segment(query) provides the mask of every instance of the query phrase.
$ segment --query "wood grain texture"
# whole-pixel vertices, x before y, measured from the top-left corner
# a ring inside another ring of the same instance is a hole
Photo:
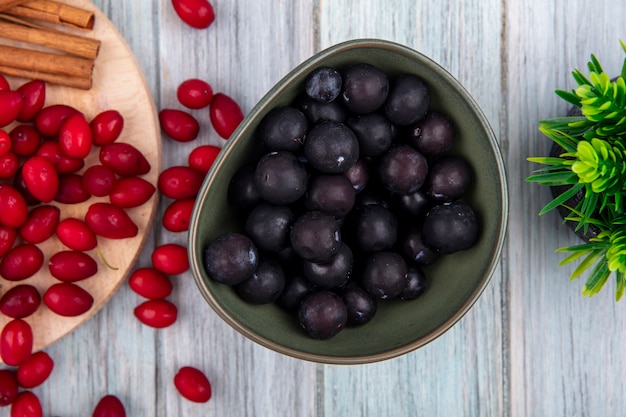
[[[417,351],[394,360],[378,364],[356,367],[324,367],[324,403],[324,416],[353,415],[363,416],[378,415],[436,415],[503,416],[505,407],[503,393],[506,388],[504,369],[502,323],[502,303],[503,277],[498,269],[484,294],[467,316],[448,332],[434,342]],[[407,2],[398,8],[395,3],[373,0],[364,2],[344,0],[322,3],[320,14],[320,39],[322,48],[349,38],[364,37],[384,38],[405,44],[429,56],[446,68],[461,81],[481,106],[492,124],[498,138],[498,119],[503,99],[500,93],[501,68],[498,58],[501,47],[502,14],[499,1],[469,2]],[[485,79],[496,80],[492,83],[484,83]]]
[[[610,72],[619,72],[624,55],[617,40],[625,38],[626,3],[610,0],[591,3],[580,0],[545,2],[513,0],[446,0],[439,2],[364,0],[270,0],[214,1],[216,21],[208,30],[198,31],[185,26],[174,14],[170,0],[94,1],[113,22],[136,55],[159,108],[177,107],[174,89],[187,77],[205,78],[217,90],[233,96],[247,112],[262,95],[291,68],[320,49],[349,38],[378,37],[405,43],[438,61],[465,85],[490,119],[506,161],[511,204],[508,241],[500,265],[480,300],[456,326],[431,344],[405,356],[372,365],[322,366],[284,357],[253,344],[220,321],[201,298],[189,273],[174,277],[175,290],[172,298],[180,308],[180,321],[170,328],[156,331],[139,324],[131,312],[141,299],[125,285],[95,317],[47,350],[57,363],[52,378],[36,390],[48,415],[83,416],[90,413],[98,399],[109,392],[122,398],[129,416],[402,416],[406,415],[527,417],[544,416],[621,416],[626,362],[621,354],[626,333],[623,304],[613,302],[613,282],[594,298],[581,297],[582,280],[569,282],[570,269],[556,267],[561,258],[553,249],[577,242],[552,213],[540,218],[537,213],[549,199],[548,191],[523,181],[534,167],[525,158],[544,154],[550,145],[537,133],[537,121],[564,113],[568,107],[553,94],[556,88],[572,88],[571,69],[584,68],[591,52],[596,54]],[[194,404],[180,398],[170,380],[182,364],[203,368],[213,383],[214,397],[208,404]],[[163,138],[164,167],[184,163],[191,148],[199,143],[223,144],[209,125],[205,111],[193,111],[202,122],[202,137],[194,144],[180,144]],[[137,266],[149,265],[151,249],[164,242],[186,243],[186,235],[164,232],[157,222]],[[160,214],[169,203],[161,199]],[[8,409],[0,409],[0,416],[9,416]]]
[[[555,89],[572,89],[575,85],[570,73],[575,67],[585,71],[591,53],[595,53],[610,73],[618,74],[624,58],[619,42],[626,35],[626,31],[617,16],[626,16],[626,5],[622,2],[608,1],[593,3],[557,1],[540,7],[534,3],[529,7],[519,2],[509,2],[506,18],[506,64],[507,72],[505,124],[508,141],[508,168],[510,173],[511,217],[509,236],[510,330],[511,416],[550,415],[593,416],[623,416],[623,408],[618,399],[624,391],[623,373],[626,367],[620,346],[626,336],[623,302],[616,304],[614,300],[614,282],[609,281],[601,293],[591,298],[580,296],[585,277],[572,282],[567,280],[574,267],[560,268],[556,266],[564,255],[553,253],[556,248],[577,243],[577,239],[562,226],[556,214],[551,213],[539,218],[536,214],[550,199],[549,193],[538,186],[525,183],[524,178],[536,167],[525,161],[526,156],[545,155],[549,145],[536,129],[539,120],[564,114],[569,107],[554,94]]]

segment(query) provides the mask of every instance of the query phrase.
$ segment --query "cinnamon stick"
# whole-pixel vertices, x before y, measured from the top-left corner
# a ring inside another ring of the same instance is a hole
[[[0,0],[0,11],[3,11],[10,8],[27,2],[29,0]]]
[[[95,60],[71,56],[31,50],[22,48],[0,45],[0,65],[2,66],[15,68],[38,72],[50,73],[81,78],[91,78]]]
[[[101,41],[94,39],[70,34],[45,28],[34,27],[31,25],[27,26],[20,24],[15,24],[0,20],[0,37],[28,43],[47,47],[82,57],[92,59],[96,58],[100,47]]]
[[[18,5],[2,10],[6,13],[13,15],[45,22],[64,25],[84,29],[93,29],[95,18],[94,13],[88,10],[72,6],[53,0],[31,0],[26,2],[19,2]]]
[[[68,76],[37,71],[0,65],[0,73],[11,76],[36,80],[40,80],[48,83],[87,90],[91,89],[92,85],[92,78],[85,78]]]

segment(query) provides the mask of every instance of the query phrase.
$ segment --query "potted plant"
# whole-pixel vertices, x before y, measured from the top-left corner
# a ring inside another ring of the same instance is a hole
[[[540,211],[540,215],[557,208],[565,222],[584,240],[581,244],[560,248],[556,251],[570,254],[558,264],[561,265],[579,262],[569,279],[574,279],[588,271],[588,276],[582,291],[583,295],[592,296],[600,291],[611,275],[616,278],[615,297],[619,302],[626,288],[626,189],[626,58],[619,76],[612,78],[605,72],[597,58],[593,54],[588,65],[589,73],[587,77],[579,70],[574,70],[572,74],[578,86],[570,92],[557,90],[555,94],[573,106],[568,116],[539,121],[539,130],[554,143],[549,156],[527,158],[531,162],[544,165],[534,171],[527,181],[551,187],[553,199]],[[626,44],[620,40],[621,47],[626,53]]]

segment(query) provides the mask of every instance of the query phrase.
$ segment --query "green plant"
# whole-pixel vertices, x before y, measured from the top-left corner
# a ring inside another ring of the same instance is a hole
[[[580,114],[539,121],[539,130],[563,150],[559,156],[527,158],[531,162],[544,165],[528,177],[527,181],[546,186],[566,186],[566,191],[558,195],[543,208],[539,214],[544,214],[560,206],[566,207],[570,213],[563,220],[574,222],[576,231],[582,229],[585,235],[592,224],[598,233],[581,244],[556,249],[569,254],[559,265],[581,261],[569,278],[574,280],[585,272],[590,271],[583,289],[583,295],[591,296],[599,292],[613,273],[616,280],[615,297],[619,302],[626,288],[626,214],[624,204],[626,188],[626,58],[620,75],[612,79],[604,70],[596,57],[591,55],[588,78],[579,70],[572,71],[577,87],[570,92],[557,90],[557,95],[580,110]],[[574,207],[567,206],[568,201],[578,195],[583,195]],[[620,41],[622,48],[626,53],[626,44]]]

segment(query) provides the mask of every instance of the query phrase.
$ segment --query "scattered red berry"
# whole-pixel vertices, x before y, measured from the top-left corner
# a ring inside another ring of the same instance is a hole
[[[210,382],[204,373],[198,369],[190,366],[186,366],[179,369],[178,373],[174,376],[174,382],[175,386],[181,395],[187,399],[194,402],[203,403],[210,400],[212,393]]]
[[[90,124],[92,135],[93,145],[100,146],[115,142],[120,136],[124,126],[124,117],[116,110],[107,110],[98,114],[91,120]]]
[[[11,417],[43,417],[43,412],[42,407],[39,398],[35,394],[30,391],[24,391],[18,394],[18,395],[12,404],[10,413]]]
[[[0,334],[0,356],[5,364],[11,366],[18,366],[31,356],[32,352],[33,342],[33,335],[31,326],[25,321],[21,319],[13,319],[5,324]]]
[[[70,282],[61,282],[50,286],[43,295],[43,299],[44,303],[50,310],[59,315],[69,317],[78,316],[88,311],[93,304],[94,300],[92,296],[87,291],[75,284]]]
[[[5,292],[0,299],[0,312],[9,317],[18,319],[27,317],[34,313],[38,309],[41,304],[41,296],[37,288],[29,284],[18,284]]]
[[[168,275],[175,275],[185,273],[189,268],[189,264],[187,248],[175,243],[167,243],[161,245],[154,249],[151,257],[154,268]]]
[[[171,138],[179,142],[188,142],[197,138],[200,128],[198,121],[190,114],[184,111],[175,109],[164,109],[159,112],[159,120],[162,130]]]
[[[210,145],[200,145],[192,150],[189,155],[188,159],[188,163],[190,167],[194,169],[203,174],[207,174],[221,150],[219,147]]]
[[[171,326],[177,320],[177,307],[172,303],[163,299],[157,300],[148,300],[135,307],[134,314],[139,321],[148,326],[155,328],[163,328]]]
[[[214,10],[211,4],[208,0],[172,0],[172,4],[175,11],[182,21],[194,28],[199,29],[203,29],[209,27],[215,18]]]
[[[172,293],[173,286],[167,275],[156,269],[147,267],[136,269],[131,275],[129,279],[129,285],[134,292],[143,297],[149,299],[164,299]]]
[[[209,83],[200,79],[188,79],[180,84],[177,90],[177,100],[184,106],[191,109],[200,109],[209,106],[213,98],[213,90]]]
[[[243,120],[244,116],[240,106],[229,96],[223,93],[217,93],[214,96],[209,109],[210,120],[213,127],[218,134],[224,139],[228,139]]]
[[[27,389],[36,387],[42,384],[50,375],[54,366],[54,362],[50,356],[44,351],[34,352],[28,359],[21,363],[17,370],[17,379],[20,386]]]
[[[9,405],[13,403],[19,392],[19,387],[15,371],[7,369],[0,369],[0,407],[4,407]]]
[[[92,417],[125,417],[126,415],[125,409],[123,404],[117,396],[111,395],[106,395],[99,401],[95,408],[93,412]]]
[[[172,232],[183,232],[189,229],[190,220],[195,202],[195,199],[189,199],[175,200],[167,206],[163,214],[162,220],[162,224],[165,229]]]

